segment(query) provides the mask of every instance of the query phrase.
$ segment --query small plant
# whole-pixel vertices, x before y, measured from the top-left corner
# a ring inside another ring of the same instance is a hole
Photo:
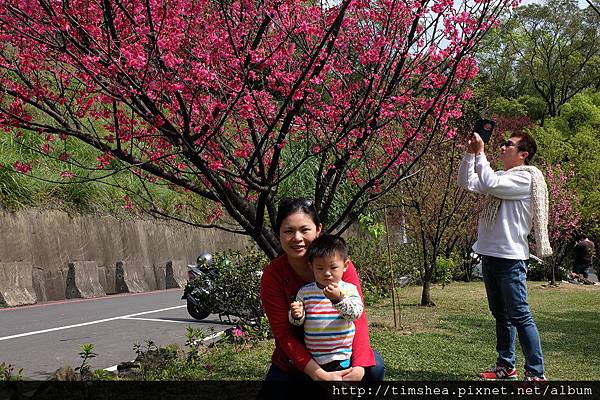
[[[9,381],[22,380],[23,378],[22,374],[23,368],[18,369],[15,374],[15,368],[13,365],[2,362],[0,365],[0,381]]]
[[[157,346],[155,342],[151,340],[146,340],[145,345],[135,344],[134,349],[137,355],[135,362],[139,365],[141,372],[139,379],[144,380],[149,376],[154,376],[159,375],[175,361],[178,359],[178,350],[177,345]]]
[[[80,366],[75,368],[75,371],[79,373],[83,379],[91,377],[92,372],[88,363],[89,360],[97,356],[97,353],[94,352],[94,344],[82,344],[80,347],[82,351],[79,354],[82,359],[82,362]]]
[[[257,341],[272,339],[272,333],[270,325],[265,315],[264,314],[261,318],[255,321],[251,324],[247,324],[243,323],[239,326],[247,333],[249,340],[256,342]]]
[[[436,259],[436,264],[434,272],[434,280],[442,284],[442,287],[444,287],[452,282],[453,275],[456,269],[456,264],[453,258],[451,257],[438,256]]]
[[[141,344],[138,343],[134,344],[133,348],[137,356],[137,358],[142,358],[149,352],[151,352],[157,350],[157,348],[156,344],[151,340],[149,339],[145,341],[145,348],[143,348]]]
[[[252,339],[249,333],[239,326],[232,329],[227,331],[226,336],[229,341],[233,344],[236,352],[241,350],[247,342],[248,342]]]
[[[103,369],[97,369],[93,371],[92,378],[94,380],[105,380],[103,381],[109,380],[113,380],[115,375],[114,373],[107,371]]]
[[[204,340],[206,337],[205,333],[199,328],[193,328],[189,325],[186,330],[186,339],[185,346],[188,347],[188,351],[186,361],[193,364],[200,361],[200,349],[204,344]]]

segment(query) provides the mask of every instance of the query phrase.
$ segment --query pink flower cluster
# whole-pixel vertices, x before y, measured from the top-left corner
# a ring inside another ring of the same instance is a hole
[[[417,0],[346,0],[326,6],[302,0],[227,1],[167,0],[89,2],[85,0],[42,2],[31,0],[4,0],[0,6],[0,86],[7,89],[0,95],[0,129],[22,129],[78,138],[100,150],[97,168],[111,168],[114,156],[171,181],[182,180],[193,186],[250,196],[258,191],[266,193],[309,160],[319,160],[322,182],[347,181],[371,191],[393,183],[411,160],[411,149],[419,142],[437,135],[454,136],[453,123],[462,116],[462,102],[471,96],[464,85],[477,74],[477,65],[471,54],[476,42],[509,4],[510,0],[477,0],[466,9],[460,2],[437,0],[430,4]],[[21,162],[13,167],[26,174],[32,166]],[[50,154],[52,147],[45,143],[40,149]],[[65,152],[62,161],[70,160]]]

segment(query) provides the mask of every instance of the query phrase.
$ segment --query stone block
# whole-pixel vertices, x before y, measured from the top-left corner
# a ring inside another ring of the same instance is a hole
[[[105,289],[106,293],[109,294],[113,294],[117,293],[116,284],[116,266],[115,264],[105,265],[105,269],[106,281],[107,286]]]
[[[144,270],[144,279],[148,287],[148,290],[157,290],[157,280],[155,275],[155,271],[153,266],[149,266],[145,265],[143,266]]]
[[[96,261],[76,261],[68,264],[68,270],[66,282],[65,298],[91,298],[105,296],[106,292],[105,291],[100,283],[98,265]]]
[[[166,285],[166,265],[162,264],[157,264],[159,265],[154,265],[154,269],[157,287],[157,290],[163,290],[167,288]]]
[[[131,262],[124,262],[120,261],[116,263],[116,289],[117,293],[140,293],[148,290],[148,286],[144,279],[144,268],[142,264]]]
[[[33,285],[38,302],[43,302],[48,301],[48,297],[46,289],[46,275],[45,271],[41,268],[33,266],[33,271],[32,277],[33,281]]]
[[[185,260],[171,260],[166,263],[166,288],[184,288],[187,282],[187,264]]]
[[[36,303],[37,299],[33,284],[33,265],[29,262],[6,262],[0,263],[0,304],[11,307],[16,306],[32,304]]]
[[[108,294],[108,284],[106,276],[106,268],[103,266],[99,265],[98,267],[98,271],[99,281],[101,286],[106,294]]]

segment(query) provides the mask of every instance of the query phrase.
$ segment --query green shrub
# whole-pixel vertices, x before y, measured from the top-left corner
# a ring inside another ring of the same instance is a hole
[[[436,267],[435,267],[433,280],[434,282],[442,284],[443,288],[446,285],[451,283],[457,267],[457,264],[453,258],[451,257],[438,256],[436,259]]]
[[[210,295],[202,300],[209,310],[226,316],[230,315],[240,318],[242,324],[248,325],[248,330],[256,329],[263,331],[263,312],[260,300],[259,292],[262,269],[269,261],[262,251],[252,250],[243,254],[237,251],[230,251],[215,254],[213,266],[219,273],[208,281],[203,276],[188,282],[188,288],[199,287],[210,287]]]
[[[532,260],[531,259],[528,266],[527,279],[534,281],[547,281],[551,280],[552,276],[552,264],[546,263],[541,264]],[[555,265],[554,270],[555,280],[559,282],[566,278],[571,268],[570,267],[571,264],[565,264],[563,265]]]
[[[418,259],[415,255],[413,246],[409,245],[405,245],[391,244],[390,252],[391,254],[391,269],[388,256],[387,245],[385,238],[379,239],[375,239],[371,237],[361,238],[353,238],[348,238],[349,255],[355,266],[361,280],[361,284],[366,303],[371,304],[389,295],[391,291],[392,275],[396,280],[403,275],[409,275],[416,277],[418,273]]]

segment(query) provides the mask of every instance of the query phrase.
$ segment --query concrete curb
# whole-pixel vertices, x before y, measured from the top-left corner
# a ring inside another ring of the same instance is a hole
[[[33,284],[33,265],[29,262],[9,262],[7,263],[0,263],[0,303],[9,307],[23,305],[27,305],[36,303],[37,299]]]

